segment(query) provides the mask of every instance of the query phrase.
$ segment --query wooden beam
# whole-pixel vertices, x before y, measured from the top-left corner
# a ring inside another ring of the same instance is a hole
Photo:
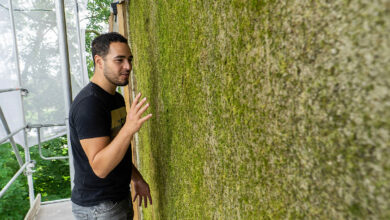
[[[118,14],[117,15],[118,29],[120,34],[127,38],[127,32],[125,24],[126,22],[125,18],[126,16],[124,15],[126,11],[124,8],[124,2],[117,4],[117,10]],[[125,86],[124,89],[124,96],[126,104],[126,109],[129,110],[130,108],[130,103],[132,100],[131,91],[129,87],[130,86]],[[130,81],[130,78],[129,79]]]
[[[127,21],[127,8],[124,0],[121,3],[117,4],[117,20],[119,33],[123,35],[126,38],[128,38]],[[132,88],[132,80],[135,80],[130,75],[129,80],[129,84],[123,88],[125,103],[127,111],[130,109],[130,106],[133,100],[132,91],[136,91],[135,88]],[[133,203],[134,215],[134,219],[139,220],[140,220],[140,215],[139,198],[134,202]],[[131,142],[132,158],[133,164],[137,167],[136,149],[135,144],[134,137]],[[135,184],[131,183],[131,190],[132,195],[135,195],[134,189],[134,185]]]
[[[35,199],[32,206],[31,207],[25,217],[24,220],[34,220],[36,216],[37,215],[40,208],[41,200],[41,194],[38,194]]]

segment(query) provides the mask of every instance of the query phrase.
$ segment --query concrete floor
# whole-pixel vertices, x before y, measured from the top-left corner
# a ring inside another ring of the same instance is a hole
[[[38,220],[72,220],[74,219],[72,214],[71,205],[71,201],[66,201],[62,202],[56,203],[51,204],[41,205],[37,215],[36,218]]]

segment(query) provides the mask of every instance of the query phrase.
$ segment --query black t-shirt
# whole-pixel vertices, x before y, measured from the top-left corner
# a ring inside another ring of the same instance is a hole
[[[93,171],[88,161],[88,159],[80,143],[80,140],[90,138],[108,136],[113,139],[125,122],[126,116],[126,111],[123,97],[118,92],[114,95],[109,94],[97,85],[91,82],[79,92],[71,106],[69,115],[70,133],[70,138],[73,152],[75,173],[74,180],[74,187],[72,193],[71,200],[75,203],[82,206],[92,206],[96,205],[100,202],[110,200],[115,201],[119,201],[129,196],[130,191],[129,186],[131,177],[132,163],[131,147],[129,147],[122,161],[103,179],[96,176]]]

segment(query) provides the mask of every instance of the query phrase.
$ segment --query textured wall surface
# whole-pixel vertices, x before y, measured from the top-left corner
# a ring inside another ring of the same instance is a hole
[[[140,170],[150,184],[154,200],[153,208],[144,209],[144,218],[149,219],[258,219],[300,218],[331,219],[361,218],[390,219],[390,5],[389,0],[327,1],[251,1],[247,0],[227,1],[170,1],[132,0],[129,7],[130,37],[132,49],[135,57],[134,66],[138,89],[149,98],[153,118],[140,130]]]

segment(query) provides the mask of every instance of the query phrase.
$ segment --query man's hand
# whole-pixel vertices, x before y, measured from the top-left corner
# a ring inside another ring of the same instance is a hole
[[[94,173],[101,178],[105,178],[120,162],[123,158],[127,150],[133,135],[140,129],[143,123],[149,119],[153,115],[149,114],[142,118],[142,114],[146,111],[149,106],[149,104],[144,105],[146,98],[144,98],[141,102],[137,103],[142,95],[139,93],[132,104],[127,116],[125,124],[121,129],[116,137],[112,141],[109,136],[99,137],[84,139],[80,140],[81,145],[88,158],[88,160]]]
[[[139,199],[139,206],[142,206],[142,200],[144,200],[144,205],[146,209],[147,207],[147,200],[149,199],[150,204],[152,205],[152,200],[150,192],[149,186],[141,177],[139,180],[135,181],[133,181],[135,191],[135,195],[133,199],[133,201],[134,203],[138,195]]]
[[[140,96],[141,98],[141,93],[139,93],[134,100],[127,115],[126,122],[123,128],[128,129],[128,131],[132,134],[133,134],[139,130],[144,122],[148,120],[148,119],[152,117],[152,114],[149,114],[142,118],[142,114],[146,111],[149,106],[149,103],[148,103],[144,105],[146,101],[146,97],[144,98],[139,102]]]

